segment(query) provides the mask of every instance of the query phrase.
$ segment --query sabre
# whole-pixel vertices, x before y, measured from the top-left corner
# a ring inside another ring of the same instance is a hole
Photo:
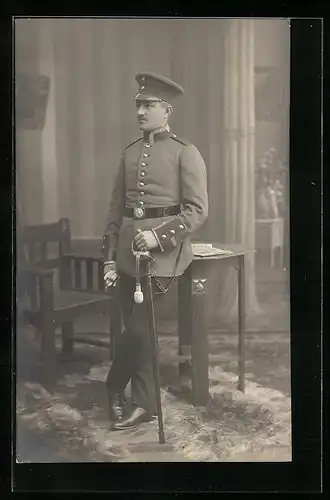
[[[134,294],[134,300],[136,304],[141,304],[144,300],[144,295],[141,287],[140,276],[140,264],[141,258],[147,259],[148,273],[147,271],[148,281],[148,303],[150,340],[152,349],[152,356],[155,391],[157,409],[158,423],[158,432],[159,444],[165,444],[162,408],[161,401],[160,381],[159,368],[158,346],[153,297],[151,263],[152,258],[149,251],[138,251],[134,250],[134,246],[132,243],[132,251],[136,259],[136,288]]]
[[[156,331],[156,327],[154,307],[152,284],[152,275],[150,267],[150,259],[147,264],[148,266],[148,286],[149,304],[150,336],[150,340],[152,345],[153,357],[153,368],[155,385],[156,401],[157,406],[158,426],[158,432],[159,444],[165,444],[165,439],[163,423],[162,406],[161,401],[160,380],[159,367],[158,344],[158,339]]]

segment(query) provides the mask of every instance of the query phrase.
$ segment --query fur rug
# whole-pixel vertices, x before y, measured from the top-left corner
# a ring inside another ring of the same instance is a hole
[[[105,387],[104,382],[108,369],[108,363],[100,362],[91,367],[84,374],[77,372],[66,374],[58,381],[55,392],[50,393],[38,383],[27,380],[17,380],[17,462],[78,462],[143,461],[133,444],[157,443],[157,422],[145,424],[134,431],[113,432],[108,430]],[[207,462],[236,460],[243,453],[248,453],[251,461],[262,460],[263,451],[270,447],[282,450],[280,460],[291,461],[291,398],[276,390],[266,388],[254,382],[246,381],[246,391],[242,393],[236,389],[237,375],[223,371],[218,367],[210,367],[211,397],[207,408],[194,407],[188,402],[169,393],[166,389],[162,390],[164,421],[166,441],[172,448],[172,461],[203,461]],[[156,450],[150,461],[158,461],[159,454]]]

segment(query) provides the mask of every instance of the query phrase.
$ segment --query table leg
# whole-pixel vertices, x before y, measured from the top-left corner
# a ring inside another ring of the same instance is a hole
[[[283,268],[283,242],[280,247],[280,261],[281,271]]]
[[[271,268],[273,268],[275,264],[275,250],[273,246],[271,248]]]
[[[239,360],[239,374],[238,389],[243,392],[245,391],[245,323],[246,319],[245,304],[245,256],[243,255],[239,257],[238,278],[238,309],[239,331],[239,344],[238,348]]]
[[[209,400],[209,368],[207,318],[207,290],[206,279],[193,279],[192,284],[192,363],[193,385],[193,404],[196,406],[200,405],[203,406],[207,404]]]

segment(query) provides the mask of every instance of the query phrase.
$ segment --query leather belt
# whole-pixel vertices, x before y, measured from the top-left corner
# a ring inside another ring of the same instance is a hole
[[[181,210],[180,205],[174,205],[176,206],[162,207],[146,207],[140,206],[132,208],[130,207],[125,207],[123,215],[128,218],[139,219],[157,218],[175,215],[179,214]]]

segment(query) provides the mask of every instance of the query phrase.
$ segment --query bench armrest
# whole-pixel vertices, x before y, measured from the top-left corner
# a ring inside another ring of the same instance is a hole
[[[49,268],[49,269],[42,268],[37,265],[29,264],[19,264],[17,268],[17,274],[20,275],[20,274],[24,275],[24,274],[33,276],[37,277],[38,276],[44,276],[53,277],[54,273],[54,269]]]

